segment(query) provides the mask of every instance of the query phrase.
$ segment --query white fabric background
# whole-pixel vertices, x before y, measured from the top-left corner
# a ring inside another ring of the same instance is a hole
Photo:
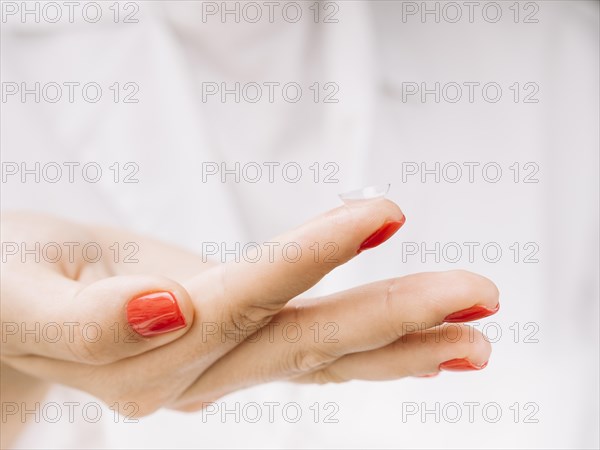
[[[480,448],[495,447],[598,447],[598,4],[593,2],[541,2],[538,24],[440,23],[400,22],[401,2],[340,2],[339,24],[229,24],[201,23],[198,2],[142,2],[138,24],[2,24],[2,81],[96,81],[106,86],[117,80],[138,82],[140,104],[36,104],[8,101],[2,104],[2,161],[99,161],[105,168],[115,161],[139,163],[139,184],[3,183],[1,208],[42,210],[81,221],[109,223],[148,233],[199,252],[201,241],[261,241],[339,203],[336,194],[373,183],[392,182],[390,197],[402,207],[408,222],[392,241],[333,272],[314,292],[323,293],[412,272],[456,268],[457,264],[400,260],[401,242],[497,241],[507,248],[513,241],[539,243],[539,264],[516,264],[507,256],[494,265],[480,259],[459,266],[489,276],[500,287],[502,309],[496,319],[506,334],[495,346],[488,369],[478,373],[444,374],[435,379],[410,379],[376,384],[359,382],[315,387],[278,384],[262,386],[229,396],[224,402],[299,402],[305,410],[313,403],[338,402],[340,423],[240,423],[203,420],[201,415],[161,411],[135,424],[89,423],[32,424],[18,442],[21,448],[366,447]],[[201,102],[201,81],[334,81],[340,85],[339,104],[236,103]],[[202,161],[259,161],[338,162],[340,183],[315,185],[307,176],[299,183],[202,183],[200,172]],[[496,81],[506,87],[516,81],[540,84],[539,104],[401,102],[401,82]],[[540,164],[540,184],[513,184],[507,172],[500,183],[401,183],[400,172],[402,161],[499,162],[504,169],[516,161]],[[401,421],[401,402],[470,402],[499,402],[505,416],[497,423],[488,423],[477,416],[475,423]],[[513,343],[508,327],[515,322],[539,324],[538,344]],[[538,424],[513,423],[509,405],[534,401],[539,405]],[[93,400],[60,386],[50,396],[48,401]]]

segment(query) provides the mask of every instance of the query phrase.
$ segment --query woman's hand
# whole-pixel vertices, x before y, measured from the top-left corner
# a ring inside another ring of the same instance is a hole
[[[461,339],[444,339],[448,326],[439,324],[477,319],[497,312],[498,290],[487,278],[461,271],[420,274],[369,284],[323,298],[296,299],[331,270],[390,237],[405,222],[401,210],[389,200],[379,199],[351,203],[331,211],[290,232],[271,240],[251,260],[224,264],[202,263],[204,258],[153,240],[113,229],[82,226],[41,215],[13,214],[2,216],[2,362],[23,373],[83,390],[120,409],[133,402],[139,415],[148,414],[163,406],[193,411],[232,391],[267,381],[286,379],[301,382],[337,382],[352,379],[378,380],[435,374],[441,369],[483,369],[491,352],[489,344],[478,331],[461,328]],[[114,258],[114,243],[134,242],[139,248],[135,265]],[[80,251],[90,241],[101,246],[103,258],[94,263]],[[47,250],[39,260],[21,250],[37,248]],[[63,247],[62,255],[53,254],[50,242]]]

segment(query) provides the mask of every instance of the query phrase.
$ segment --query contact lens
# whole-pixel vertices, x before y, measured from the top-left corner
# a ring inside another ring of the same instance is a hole
[[[350,191],[345,193],[339,194],[340,199],[344,202],[350,202],[355,201],[368,200],[385,197],[389,191],[391,185],[388,183],[384,184],[369,186],[361,189],[355,190]]]

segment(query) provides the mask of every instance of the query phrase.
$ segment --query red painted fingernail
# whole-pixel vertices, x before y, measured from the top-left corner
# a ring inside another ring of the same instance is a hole
[[[477,365],[473,363],[466,358],[459,358],[443,362],[439,366],[439,370],[454,371],[460,371],[481,370],[488,365],[487,361],[481,365]]]
[[[145,294],[130,300],[127,306],[127,319],[134,331],[141,335],[146,337],[169,332],[185,327],[186,322],[184,317],[173,294],[165,291]]]
[[[425,378],[429,378],[438,376],[440,372],[437,372],[433,373],[427,374],[416,376],[418,377]]]
[[[374,248],[388,240],[406,221],[405,217],[404,215],[400,221],[389,221],[385,223],[376,231],[367,238],[360,246],[357,252],[358,254],[364,250]]]
[[[494,314],[498,312],[500,306],[499,303],[493,308],[489,308],[485,306],[479,305],[475,305],[469,308],[453,313],[449,315],[444,318],[444,322],[448,322],[452,323],[457,322],[466,322],[487,317]]]

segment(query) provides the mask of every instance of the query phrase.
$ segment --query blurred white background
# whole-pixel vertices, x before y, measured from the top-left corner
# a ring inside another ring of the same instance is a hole
[[[72,23],[12,15],[4,1],[1,30],[1,150],[3,162],[96,162],[106,169],[114,162],[138,164],[137,184],[114,183],[108,175],[98,183],[22,182],[18,176],[2,179],[2,210],[19,208],[45,211],[80,221],[106,223],[144,232],[200,252],[203,242],[260,242],[340,203],[336,194],[372,184],[391,182],[390,198],[401,205],[408,223],[390,242],[336,270],[313,291],[316,295],[408,273],[464,268],[494,279],[501,292],[501,312],[479,324],[495,341],[489,367],[478,373],[443,373],[437,378],[321,386],[265,385],[222,398],[221,408],[234,408],[236,403],[297,402],[305,415],[295,424],[276,414],[274,423],[215,416],[161,411],[136,423],[114,423],[110,410],[99,423],[31,423],[17,444],[24,448],[172,448],[257,447],[500,448],[597,448],[599,444],[598,301],[599,9],[596,1],[478,2],[470,19],[468,2],[337,1],[318,4],[319,24],[314,21],[315,2],[300,2],[304,16],[292,24],[278,13],[288,2],[279,2],[272,23],[203,14],[222,2],[154,1],[117,4],[121,15],[115,24],[111,2],[100,2],[103,18],[92,24],[76,13]],[[218,176],[202,181],[202,163],[296,162],[305,173],[297,184],[282,179],[221,183]],[[296,82],[304,88],[301,100],[291,104],[277,94],[273,102],[202,96],[209,83]],[[93,104],[77,93],[73,101],[39,102],[6,93],[10,86],[35,83],[94,82],[103,87],[103,99]],[[464,245],[462,258],[406,253],[412,243],[433,248],[436,244],[479,242],[471,262]],[[453,184],[454,171],[424,177],[406,174],[412,163],[463,168],[462,178]],[[310,405],[337,403],[336,423],[315,422]],[[309,165],[334,162],[336,183],[315,182]],[[81,393],[57,386],[47,401],[94,401]],[[132,92],[122,87],[127,82],[137,86],[136,103],[114,102],[112,84],[119,82],[122,96]],[[424,83],[429,90],[440,82],[440,100],[406,90]],[[485,99],[481,87],[496,82],[503,96],[495,103]],[[481,168],[488,163],[503,170],[498,182],[487,181]],[[487,242],[503,250],[495,263],[480,251]],[[336,84],[335,103],[324,103],[324,83]],[[448,82],[462,86],[463,98],[453,104],[454,92]],[[471,103],[465,82],[479,83]],[[321,97],[315,103],[310,86],[319,81]],[[477,163],[470,183],[466,163]],[[469,402],[478,402],[469,421]],[[437,407],[441,415],[421,413]],[[423,16],[421,8],[440,12]],[[463,416],[455,420],[454,404]],[[452,24],[457,9],[463,16]],[[124,22],[128,13],[137,23]],[[515,263],[514,242],[520,250]],[[419,413],[406,415],[413,405]]]

